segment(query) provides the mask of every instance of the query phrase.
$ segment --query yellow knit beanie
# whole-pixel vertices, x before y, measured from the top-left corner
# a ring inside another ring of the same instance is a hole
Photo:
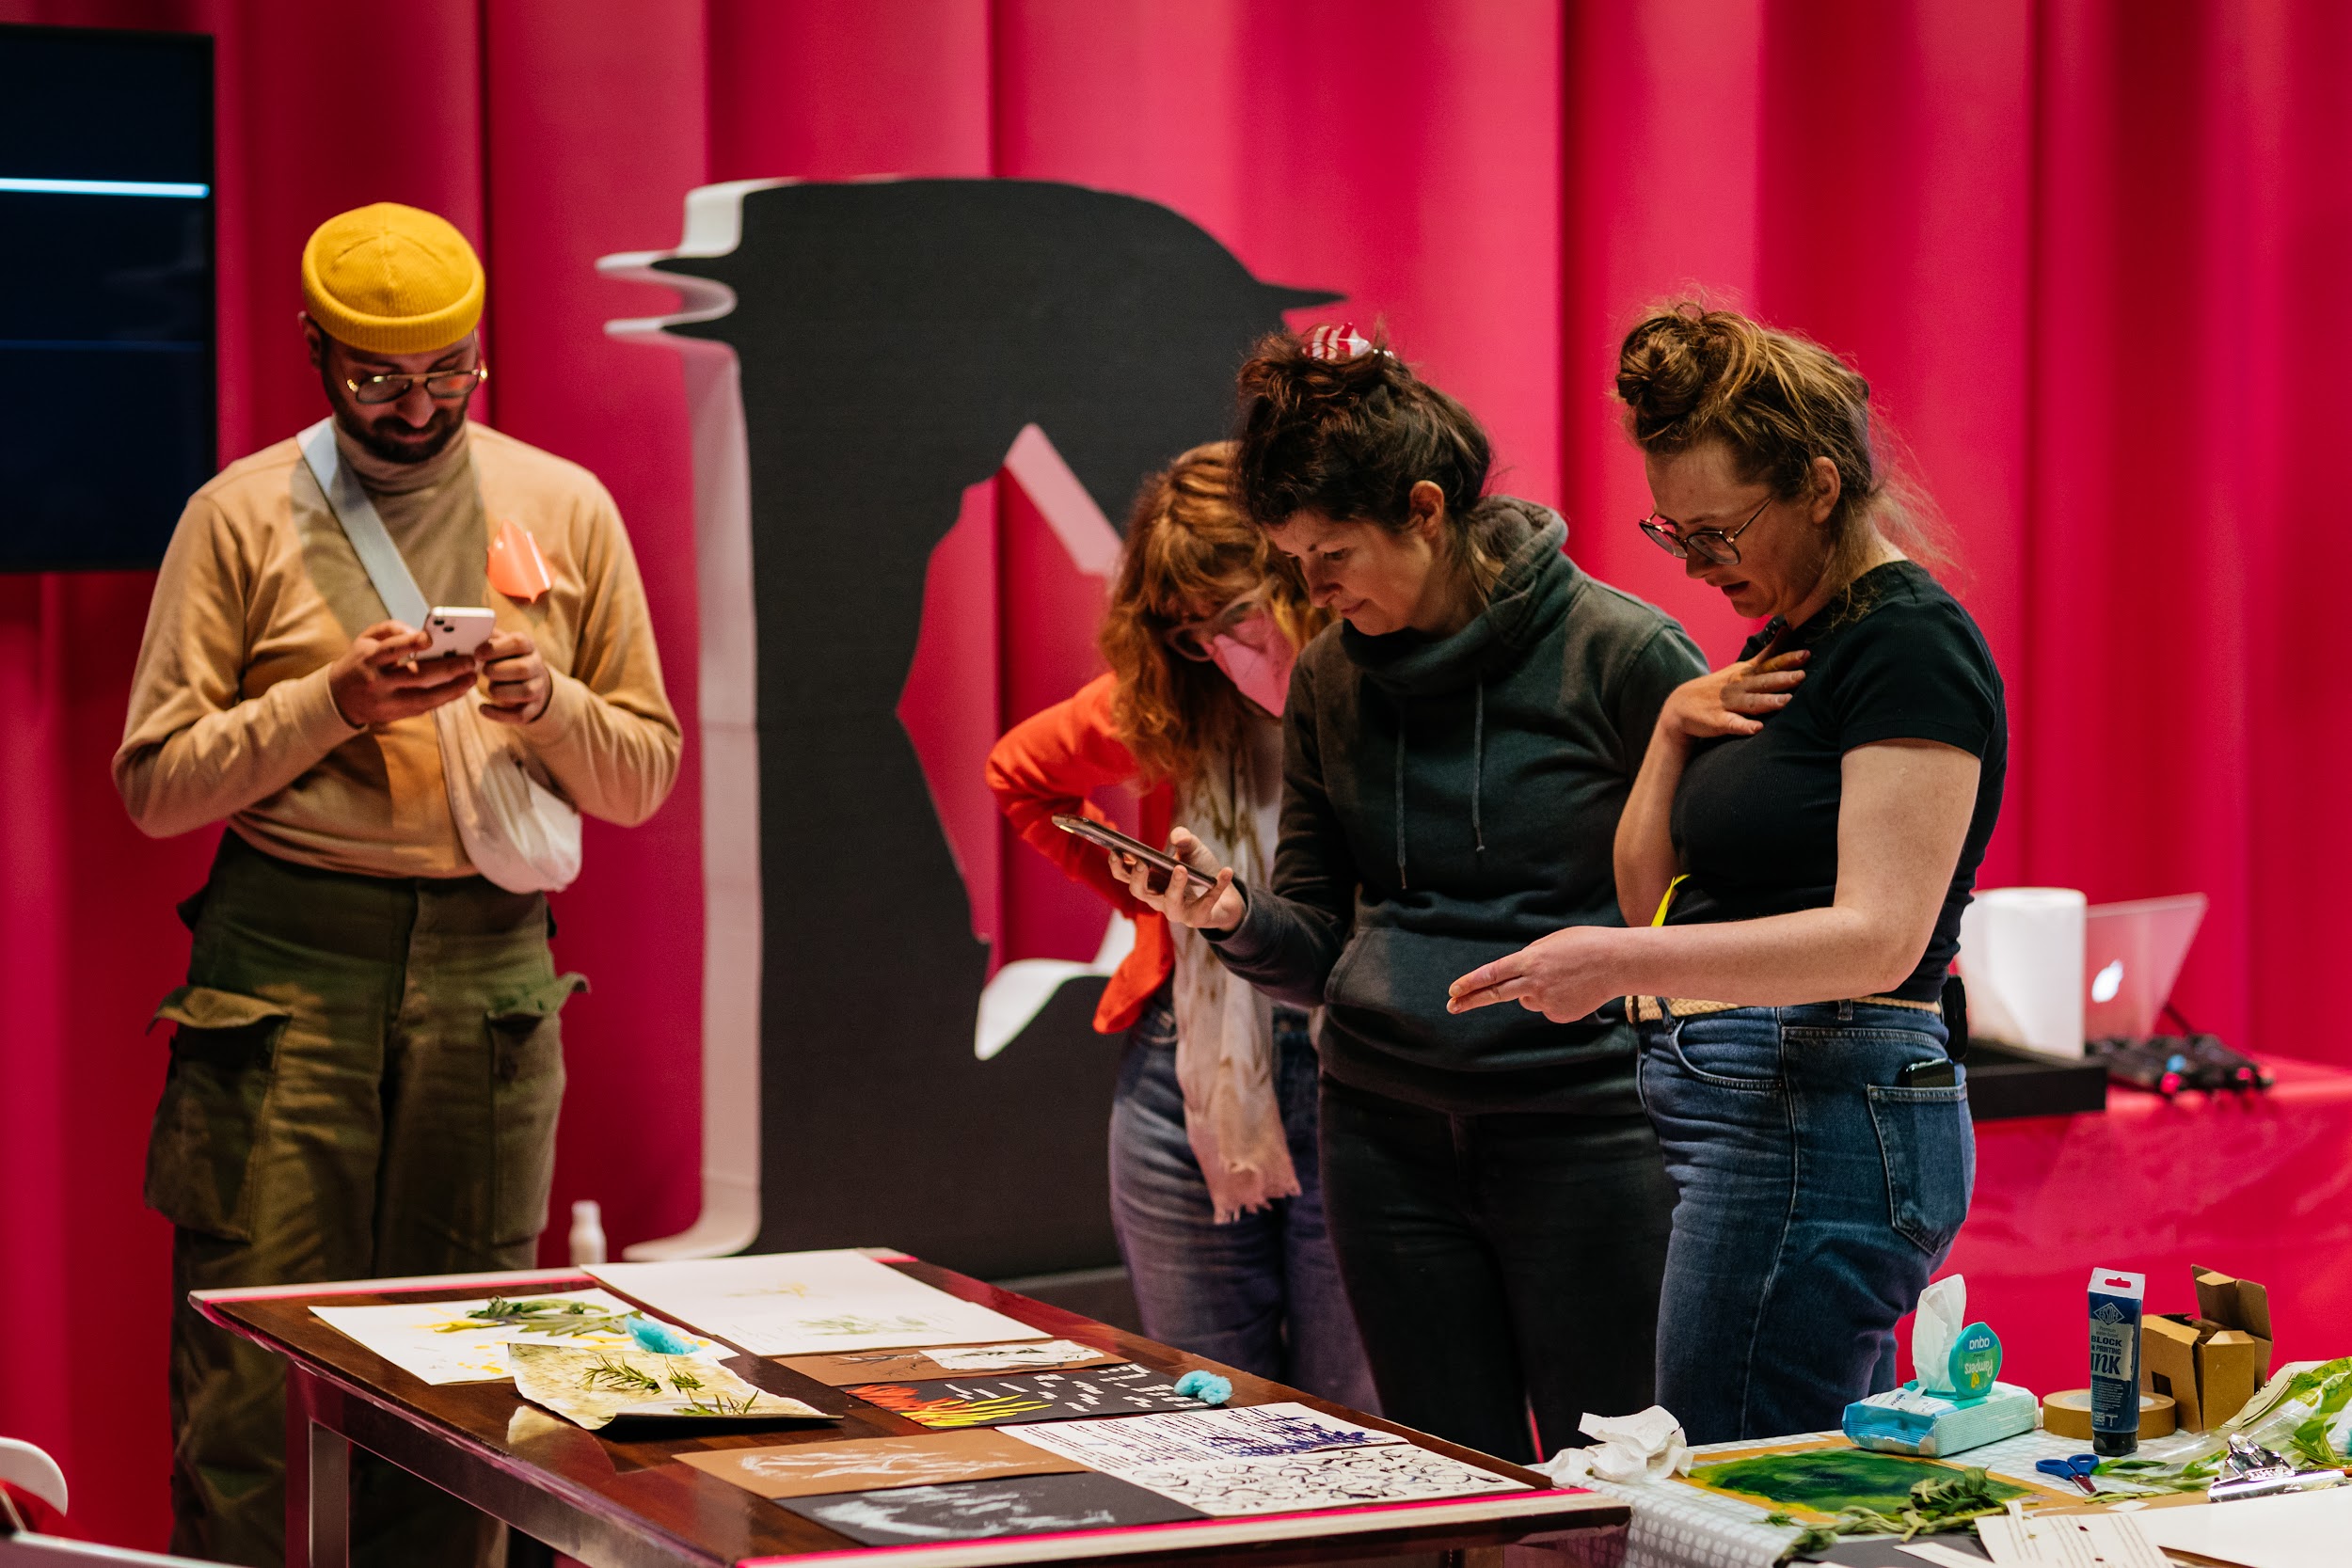
[[[301,256],[303,291],[309,314],[329,337],[365,352],[394,355],[430,352],[456,342],[472,331],[482,313],[485,291],[485,272],[471,246],[455,228],[437,214],[396,203],[379,202],[331,217],[312,233]]]

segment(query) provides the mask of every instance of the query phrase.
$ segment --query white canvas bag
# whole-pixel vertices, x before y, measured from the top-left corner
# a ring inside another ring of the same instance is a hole
[[[580,814],[553,789],[540,763],[518,740],[485,721],[470,694],[433,710],[449,801],[464,847],[476,870],[500,887],[517,893],[561,891],[577,877],[581,862]],[[422,629],[430,609],[364,489],[340,461],[331,417],[304,431],[297,441],[307,463],[390,617]]]

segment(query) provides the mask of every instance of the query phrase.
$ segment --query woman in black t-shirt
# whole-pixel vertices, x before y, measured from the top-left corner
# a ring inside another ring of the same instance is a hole
[[[1917,546],[1912,513],[1872,452],[1867,383],[1820,346],[1726,312],[1682,306],[1651,313],[1625,340],[1617,380],[1658,508],[1640,526],[1742,614],[1768,621],[1736,663],[1679,687],[1664,705],[1616,835],[1616,879],[1629,929],[1565,928],[1454,982],[1455,1008],[1512,1001],[1553,1018],[1579,1018],[1616,995],[1631,995],[1644,1039],[1639,1084],[1678,1190],[1659,1328],[1659,1397],[1698,1443],[1834,1428],[1850,1402],[1894,1386],[1894,1328],[1947,1252],[1967,1211],[1975,1152],[1961,1071],[1949,1058],[1938,1003],[1976,872],[1996,818],[2007,761],[2001,678],[1970,616],[1897,542]]]

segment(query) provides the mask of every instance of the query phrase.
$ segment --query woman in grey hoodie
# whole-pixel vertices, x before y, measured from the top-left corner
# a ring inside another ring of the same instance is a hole
[[[1239,500],[1278,546],[1298,561],[1315,603],[1343,618],[1300,655],[1285,709],[1285,795],[1271,883],[1242,887],[1180,826],[1170,845],[1217,879],[1205,895],[1152,888],[1147,867],[1121,866],[1137,896],[1208,935],[1228,968],[1292,1006],[1322,1006],[1323,1171],[1328,1223],[1386,1414],[1438,1435],[1520,1462],[1575,1440],[1581,1414],[1626,1414],[1650,1403],[1657,1306],[1673,1193],[1633,1086],[1634,1035],[1617,1007],[1562,1023],[1512,1008],[1457,1017],[1446,1010],[1450,980],[1565,925],[1617,923],[1612,838],[1659,709],[1671,689],[1705,670],[1699,652],[1672,618],[1583,574],[1563,552],[1566,524],[1541,505],[1486,494],[1490,447],[1470,413],[1351,328],[1322,327],[1309,338],[1269,337],[1243,371]]]

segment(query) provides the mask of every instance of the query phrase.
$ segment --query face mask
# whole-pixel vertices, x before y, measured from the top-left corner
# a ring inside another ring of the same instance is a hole
[[[1210,640],[1211,658],[1244,696],[1275,718],[1282,715],[1296,650],[1272,618],[1262,613]]]

